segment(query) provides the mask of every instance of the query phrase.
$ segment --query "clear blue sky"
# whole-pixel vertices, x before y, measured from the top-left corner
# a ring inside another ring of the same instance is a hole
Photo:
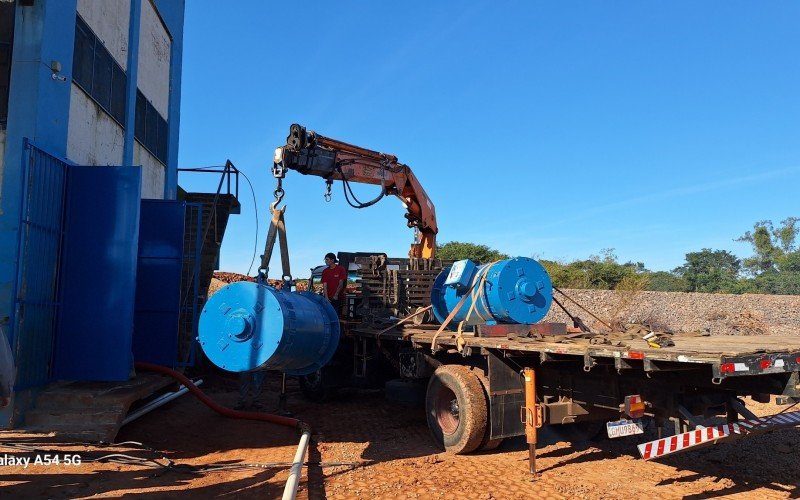
[[[262,253],[274,183],[270,171],[273,149],[283,144],[290,124],[296,122],[325,135],[395,155],[412,167],[437,207],[440,243],[455,240],[485,244],[509,254],[569,261],[614,248],[621,261],[642,261],[651,270],[669,270],[683,263],[685,254],[706,247],[749,255],[748,245],[732,241],[759,220],[800,215],[800,3],[790,2],[439,2],[218,2],[190,0],[186,6],[180,150],[180,166],[220,164],[229,158],[253,180],[259,213],[258,254]],[[304,278],[328,251],[381,251],[405,257],[412,237],[399,202],[392,197],[362,211],[348,207],[337,182],[331,203],[323,201],[324,180],[290,172],[285,182],[286,218],[294,275]],[[228,271],[247,272],[253,251],[255,224],[252,198],[243,181],[242,214],[232,218],[223,246],[221,268]],[[216,178],[180,175],[179,183],[190,190],[215,190]],[[356,185],[359,197],[372,198],[379,188]],[[275,257],[270,274],[281,274]]]

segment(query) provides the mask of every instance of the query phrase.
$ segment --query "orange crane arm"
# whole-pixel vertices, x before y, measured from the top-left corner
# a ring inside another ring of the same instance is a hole
[[[399,163],[396,156],[367,149],[323,136],[296,124],[292,124],[286,144],[275,151],[275,163],[285,168],[298,171],[302,174],[324,177],[330,183],[338,179],[345,183],[345,194],[350,204],[358,208],[364,208],[373,204],[386,195],[393,195],[399,198],[407,210],[406,217],[408,227],[419,230],[419,240],[412,245],[408,256],[422,258],[434,258],[436,249],[436,235],[438,231],[435,212],[435,207],[410,167]],[[382,191],[379,197],[367,203],[358,202],[354,204],[347,195],[350,182],[382,185]]]

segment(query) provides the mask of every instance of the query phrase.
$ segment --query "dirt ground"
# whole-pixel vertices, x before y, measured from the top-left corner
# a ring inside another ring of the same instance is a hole
[[[660,462],[643,462],[634,448],[640,437],[571,444],[556,441],[551,432],[542,432],[538,454],[539,479],[532,480],[528,472],[526,445],[522,439],[507,440],[498,451],[457,457],[443,453],[432,445],[422,408],[410,408],[385,401],[381,392],[352,391],[343,394],[333,403],[313,404],[303,400],[295,384],[289,383],[289,406],[296,416],[309,423],[314,433],[298,498],[498,498],[640,498],[654,495],[660,498],[800,498],[800,429],[789,429],[679,455]],[[89,447],[78,444],[58,444],[49,436],[0,432],[0,456],[32,457],[29,467],[0,465],[0,496],[23,498],[116,498],[135,495],[153,499],[185,494],[194,498],[280,498],[288,473],[288,465],[295,452],[299,435],[295,430],[266,423],[228,419],[217,415],[188,394],[124,427],[116,442],[135,441],[144,445],[126,444],[110,447]],[[236,380],[212,379],[202,386],[218,402],[231,406],[237,398]],[[146,467],[138,462],[129,464],[92,462],[93,458],[113,453],[174,462],[172,469]],[[80,454],[82,465],[36,465],[32,460],[47,453]],[[268,411],[277,405],[277,374],[269,378],[259,402]],[[252,464],[244,468],[194,473],[185,465],[210,465]],[[752,403],[755,412],[761,414],[777,413],[782,407]]]

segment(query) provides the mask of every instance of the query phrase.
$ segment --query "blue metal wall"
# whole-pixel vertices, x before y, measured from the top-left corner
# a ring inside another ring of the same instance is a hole
[[[169,200],[142,200],[139,236],[139,254],[138,259],[133,344],[134,359],[172,367],[178,362],[178,338],[181,292],[181,276],[183,253],[185,202]]]
[[[19,242],[20,262],[15,290],[15,323],[9,328],[11,344],[14,348],[16,362],[18,366],[16,385],[17,390],[43,385],[49,381],[51,357],[53,352],[53,333],[58,307],[56,293],[62,232],[62,216],[65,194],[65,183],[68,167],[65,162],[46,153],[26,141],[23,171],[23,201],[21,211]]]
[[[13,291],[18,269],[18,238],[22,192],[21,169],[12,166],[23,164],[23,138],[29,138],[39,147],[58,157],[66,158],[77,0],[37,0],[29,6],[16,5],[8,121],[5,154],[5,169],[0,170],[0,324],[11,326],[15,299]],[[154,4],[171,37],[168,158],[165,170],[165,199],[176,198],[181,74],[182,62],[185,0],[156,0]],[[139,41],[141,2],[150,0],[131,1],[131,22],[128,35]],[[136,78],[129,78],[127,103],[136,102]],[[62,69],[60,74],[65,80],[52,78],[51,61],[58,61]],[[133,106],[129,105],[129,114],[126,121],[132,135],[134,119]],[[132,138],[124,145],[132,151]],[[137,61],[137,50],[128,61]]]
[[[15,1],[15,19],[4,168],[0,169],[0,325],[13,336],[13,346],[19,370],[21,387],[34,387],[47,381],[47,366],[51,359],[54,329],[49,326],[59,305],[49,291],[55,284],[58,266],[54,264],[53,242],[42,243],[55,233],[56,208],[62,195],[53,169],[37,168],[30,176],[27,172],[30,150],[25,147],[25,137],[56,159],[65,159],[61,165],[72,164],[66,157],[67,147],[77,0],[35,0],[30,7]],[[139,40],[141,1],[153,1],[172,38],[170,76],[168,159],[166,167],[164,197],[174,199],[176,195],[181,73],[185,0],[134,0],[131,4],[131,24],[128,28],[132,40]],[[13,407],[21,400],[23,407],[32,401],[35,389],[19,394],[12,406],[0,410],[0,427],[7,427],[12,420]],[[136,78],[132,78],[127,91],[127,103],[135,102]],[[130,44],[129,70],[135,68],[138,55],[135,44]],[[52,78],[51,61],[57,61],[62,68],[58,78]],[[130,105],[126,123],[131,130],[136,119]],[[140,192],[138,185],[130,192],[138,197]],[[102,195],[112,196],[120,193],[107,192]]]
[[[6,323],[13,330],[15,302],[14,289],[18,277],[20,213],[24,193],[22,164],[25,160],[25,137],[29,139],[39,147],[58,157],[66,157],[71,68],[75,23],[76,0],[37,1],[30,7],[16,6],[14,35],[4,169],[0,181],[0,323]],[[53,80],[50,61],[60,61],[66,81]],[[50,196],[50,193],[40,192],[37,196]],[[31,321],[30,310],[27,317]]]
[[[57,326],[56,349],[54,359],[54,379],[120,381],[128,380],[132,365],[132,342],[140,209],[141,169],[137,167],[96,167],[70,166],[68,176],[59,292],[61,300]]]

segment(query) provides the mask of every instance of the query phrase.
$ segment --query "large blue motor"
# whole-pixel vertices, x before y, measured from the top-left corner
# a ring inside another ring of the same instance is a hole
[[[431,296],[434,314],[441,324],[456,307],[465,294],[469,294],[464,303],[458,310],[449,325],[454,327],[463,320],[465,325],[505,323],[532,324],[544,318],[552,303],[552,282],[546,270],[534,259],[520,257],[478,267],[470,260],[456,261],[451,268],[444,269],[435,280]]]
[[[306,375],[316,372],[330,360],[339,344],[340,326],[335,310],[327,300],[315,293],[282,291],[266,285],[249,282],[237,282],[220,289],[206,303],[199,320],[199,340],[205,354],[216,365],[231,372],[242,372],[256,370],[278,370],[290,375]]]

